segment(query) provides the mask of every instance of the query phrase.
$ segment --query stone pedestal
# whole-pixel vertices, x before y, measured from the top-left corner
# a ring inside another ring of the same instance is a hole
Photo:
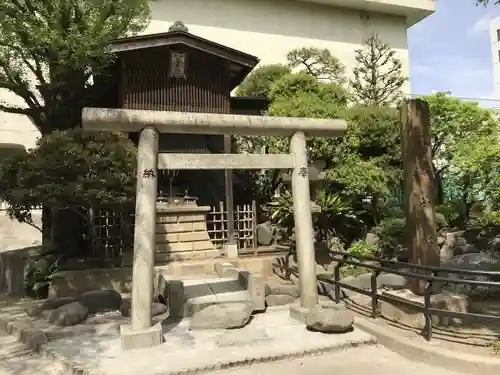
[[[238,245],[235,243],[226,243],[223,248],[227,259],[237,259],[238,257]]]
[[[383,295],[395,300],[395,304],[383,301],[380,302],[380,313],[387,319],[412,327],[422,329],[425,327],[425,318],[423,313],[417,311],[413,308],[397,303],[397,301],[414,304],[423,307],[424,305],[424,297],[416,295],[408,289],[399,290],[384,291]],[[469,309],[469,300],[467,296],[460,294],[449,292],[444,292],[430,296],[431,300],[430,307],[449,311],[467,313]],[[461,318],[441,317],[433,314],[432,319],[433,324],[439,326],[458,326],[462,324]]]
[[[164,202],[157,202],[156,231],[156,263],[168,261],[210,258],[215,258],[221,256],[221,251],[216,249],[209,236],[206,224],[206,215],[210,210],[210,206],[199,206],[194,202],[186,203],[182,203],[178,205]]]
[[[147,328],[138,330],[132,329],[132,325],[120,325],[121,343],[122,349],[125,350],[141,349],[153,347],[159,345],[163,343],[163,335],[161,323],[159,323]]]

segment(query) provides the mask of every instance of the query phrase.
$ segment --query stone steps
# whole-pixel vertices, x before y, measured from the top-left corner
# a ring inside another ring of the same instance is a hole
[[[157,273],[157,287],[156,285],[157,294],[162,297],[167,304],[171,318],[179,318],[190,317],[197,311],[199,311],[211,305],[242,302],[248,302],[252,303],[254,307],[254,311],[261,311],[265,309],[265,284],[259,275],[252,274],[245,270],[235,268],[230,263],[216,268],[215,273],[219,276],[203,278],[199,278],[179,279],[167,274]]]

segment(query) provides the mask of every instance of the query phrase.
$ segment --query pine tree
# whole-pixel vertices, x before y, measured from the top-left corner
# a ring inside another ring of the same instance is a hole
[[[387,105],[397,102],[402,96],[401,88],[408,79],[403,73],[401,61],[395,56],[396,52],[387,44],[382,41],[378,35],[374,35],[365,41],[363,48],[356,51],[355,59],[357,64],[353,71],[353,77],[350,81],[353,94],[358,103],[373,105]]]

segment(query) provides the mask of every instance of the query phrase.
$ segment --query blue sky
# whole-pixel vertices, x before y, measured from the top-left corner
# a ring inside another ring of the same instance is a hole
[[[492,69],[489,36],[489,20],[500,15],[500,5],[493,5],[486,8],[475,6],[475,0],[436,0],[437,8],[436,13],[411,28],[408,33],[411,68],[411,88],[412,94],[430,94],[433,90],[442,91],[451,91],[453,96],[480,98],[489,98],[493,96],[493,86]]]

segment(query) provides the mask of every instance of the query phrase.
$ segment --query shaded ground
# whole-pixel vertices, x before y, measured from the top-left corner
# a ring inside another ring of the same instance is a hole
[[[23,345],[19,343],[12,337],[0,331],[0,375],[63,375],[63,369],[50,361],[42,358],[36,354],[27,349]]]

